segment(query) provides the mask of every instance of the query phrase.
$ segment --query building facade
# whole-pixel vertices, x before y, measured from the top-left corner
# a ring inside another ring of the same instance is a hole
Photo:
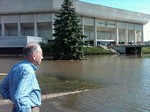
[[[76,9],[76,11],[81,19],[82,30],[83,34],[87,36],[88,37],[83,40],[85,41],[92,45],[97,46],[101,41],[106,40],[111,40],[115,41],[116,44],[128,44],[131,42],[135,44],[142,44],[143,42],[143,26],[147,23],[148,23],[150,19],[150,15],[134,12],[119,9],[98,5],[82,2],[78,0],[74,0],[74,6]],[[34,36],[36,41],[37,40],[41,41],[38,37],[42,37],[42,41],[47,42],[48,40],[52,40],[54,39],[53,34],[53,30],[54,26],[53,25],[56,12],[57,13],[59,13],[59,10],[63,1],[63,0],[23,0],[22,1],[18,0],[1,0],[0,7],[0,39],[5,40],[5,42],[3,41],[7,47],[7,43],[11,48],[11,44],[16,44],[12,43],[11,43],[10,39],[14,40],[13,36],[14,37],[19,39],[23,38],[32,37],[32,41]],[[2,46],[2,44],[1,40],[0,41],[0,46]],[[7,41],[8,39],[9,37],[9,41]],[[20,46],[22,45],[17,45]]]

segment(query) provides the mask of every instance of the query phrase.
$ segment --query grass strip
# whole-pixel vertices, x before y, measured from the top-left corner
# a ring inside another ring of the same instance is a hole
[[[58,77],[54,77],[46,75],[38,75],[37,78],[39,80],[39,84],[41,88],[42,92],[42,94],[56,93],[65,92],[77,91],[89,89],[95,89],[100,88],[100,85],[98,84],[92,83],[87,81],[73,80],[63,78],[63,79]]]
[[[73,80],[63,78],[62,80],[62,78],[46,75],[37,75],[37,78],[43,95],[46,94],[50,94],[57,93],[66,92],[79,91],[89,89],[96,89],[101,87],[99,86],[101,85],[97,84],[90,82],[87,81]],[[4,77],[6,76],[0,76],[0,82]]]

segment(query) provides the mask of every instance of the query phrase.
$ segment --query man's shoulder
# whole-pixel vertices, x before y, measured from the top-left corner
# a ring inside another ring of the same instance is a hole
[[[22,69],[26,70],[31,69],[31,63],[25,60],[22,61],[17,63],[13,66],[13,69]]]

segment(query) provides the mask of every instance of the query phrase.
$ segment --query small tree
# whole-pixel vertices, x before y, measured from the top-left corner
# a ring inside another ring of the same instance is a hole
[[[53,35],[55,38],[54,43],[55,41],[54,50],[54,59],[61,59],[66,60],[75,59],[75,60],[79,59],[83,59],[83,53],[82,49],[83,45],[83,38],[85,37],[82,33],[82,29],[80,24],[80,20],[75,11],[75,8],[73,6],[73,2],[70,0],[64,0],[63,4],[61,6],[60,13],[56,15],[56,18],[54,22],[54,29],[55,33]]]

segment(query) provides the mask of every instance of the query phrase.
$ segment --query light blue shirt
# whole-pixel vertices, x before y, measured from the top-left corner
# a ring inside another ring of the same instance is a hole
[[[41,105],[41,91],[38,82],[36,78],[35,70],[37,70],[37,67],[33,64],[26,60],[23,60],[23,61],[13,66],[12,68],[4,80],[2,81],[1,86],[0,92],[1,92],[3,98],[6,99],[10,99],[15,105],[15,107],[14,112],[31,112],[31,108],[37,106]]]

